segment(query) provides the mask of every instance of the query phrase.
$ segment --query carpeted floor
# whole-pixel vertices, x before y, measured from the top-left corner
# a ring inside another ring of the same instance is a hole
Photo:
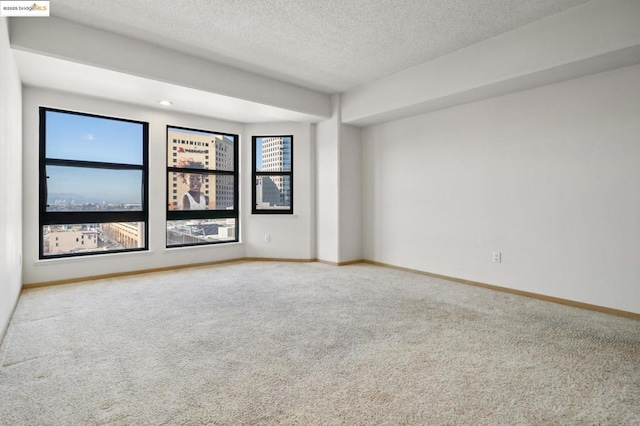
[[[367,424],[598,424],[625,425],[640,424],[640,322],[365,264],[337,267],[314,263],[247,262],[28,290],[23,294],[0,350],[0,425],[152,424],[156,425]]]

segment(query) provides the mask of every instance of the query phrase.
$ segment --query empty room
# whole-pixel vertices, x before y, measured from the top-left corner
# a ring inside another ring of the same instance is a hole
[[[53,0],[0,2],[0,425],[245,424],[640,424],[640,0],[320,1]]]

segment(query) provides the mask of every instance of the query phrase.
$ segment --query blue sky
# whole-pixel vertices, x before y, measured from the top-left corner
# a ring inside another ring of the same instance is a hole
[[[141,124],[109,119],[72,114],[47,111],[46,135],[47,149],[46,156],[50,158],[95,161],[141,165],[143,161],[142,142],[143,128]]]
[[[261,138],[258,138],[258,143],[256,143],[256,159],[255,157],[256,165],[256,170],[260,171],[262,167],[262,147]]]
[[[142,172],[138,170],[121,170],[99,169],[75,167],[47,166],[49,205],[55,201],[55,194],[75,194],[81,197],[78,201],[90,202],[125,203],[133,203],[137,204],[142,202],[141,194],[142,188]]]
[[[143,128],[141,124],[81,115],[46,111],[46,155],[49,158],[105,162],[141,165],[143,161],[142,139],[143,135]],[[116,171],[105,169],[92,169],[73,167],[48,166],[48,193],[70,193],[79,195],[88,199],[105,201],[113,203],[141,203],[141,187],[142,181],[140,171]]]

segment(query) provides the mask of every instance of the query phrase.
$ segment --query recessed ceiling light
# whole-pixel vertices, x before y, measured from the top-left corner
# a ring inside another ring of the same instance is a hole
[[[173,102],[166,100],[162,100],[158,102],[160,105],[166,106],[170,106],[173,105]]]

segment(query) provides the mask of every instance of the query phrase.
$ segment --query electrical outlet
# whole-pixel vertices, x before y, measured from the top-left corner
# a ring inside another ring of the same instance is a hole
[[[265,242],[266,243],[270,243],[271,241],[271,235],[269,234],[265,234],[264,238]]]
[[[496,263],[501,263],[501,252],[494,252],[493,255],[493,262]]]

